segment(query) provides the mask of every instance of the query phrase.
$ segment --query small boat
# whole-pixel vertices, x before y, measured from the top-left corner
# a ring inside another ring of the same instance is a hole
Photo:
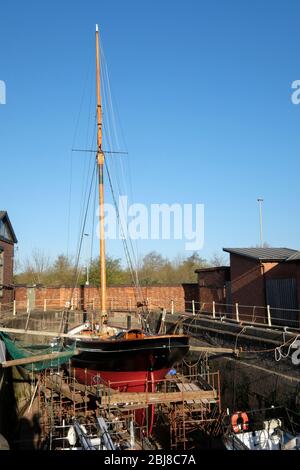
[[[105,153],[102,148],[102,114],[100,76],[99,41],[99,33],[98,26],[96,26],[96,83],[97,105],[97,143],[96,160],[98,168],[99,182],[99,200],[100,252],[100,270],[101,310],[98,315],[99,329],[95,330],[87,322],[68,331],[70,338],[66,339],[69,343],[75,341],[79,354],[71,358],[75,376],[79,382],[92,385],[102,382],[122,391],[143,391],[147,390],[154,391],[156,381],[162,379],[177,361],[180,361],[189,349],[189,337],[184,334],[151,334],[145,329],[131,329],[127,331],[114,331],[105,325],[107,317],[106,296],[106,273],[104,227],[104,183],[103,178],[105,157]]]
[[[231,418],[231,424],[229,432],[225,432],[223,439],[226,450],[300,450],[300,433],[291,432],[291,430],[284,426],[284,418],[277,418],[265,419],[256,427],[251,421],[251,412],[235,412]]]

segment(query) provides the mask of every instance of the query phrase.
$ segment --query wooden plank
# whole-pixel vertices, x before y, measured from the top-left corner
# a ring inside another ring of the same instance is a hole
[[[114,394],[119,393],[118,390],[113,389],[103,385],[97,385],[99,386],[91,385],[87,385],[81,384],[77,382],[73,382],[70,384],[70,388],[75,390],[89,394],[98,397],[101,392],[104,392],[110,394]]]
[[[62,352],[58,353],[52,353],[41,355],[36,355],[29,357],[12,360],[5,361],[1,363],[0,364],[1,368],[6,368],[20,365],[29,364],[46,360],[52,360],[59,358],[67,357],[71,354],[66,352],[65,352]],[[74,350],[73,356],[79,354],[79,350]]]
[[[130,392],[132,393],[122,392],[118,393],[111,396],[105,396],[101,397],[101,405],[116,404],[122,404],[145,403],[149,404],[177,402],[191,400],[203,400],[201,399],[214,400],[216,397],[216,391],[206,391],[200,390],[195,392],[195,391],[164,392]]]
[[[12,333],[17,334],[27,334],[37,336],[55,337],[58,338],[63,337],[61,338],[81,339],[84,337],[81,335],[72,335],[65,333],[52,332],[48,331],[43,331],[13,328],[4,327],[0,326],[0,332]]]
[[[81,394],[77,393],[72,393],[69,387],[63,381],[60,377],[56,376],[56,380],[48,378],[45,380],[45,384],[48,389],[53,390],[59,394],[63,395],[70,400],[75,402],[76,403],[88,402],[90,398],[86,397],[83,397]]]
[[[184,383],[180,383],[180,382],[176,384],[178,388],[181,392],[196,391],[196,392],[200,390],[201,390],[197,385],[189,382]],[[198,400],[200,399],[196,400],[187,400],[187,403],[190,404],[196,403],[198,404],[202,402],[202,400]]]
[[[219,347],[201,346],[197,346],[191,345],[190,347],[190,351],[195,352],[205,352],[214,354],[217,353],[227,353],[238,354],[239,352],[239,350],[238,349],[226,348]]]

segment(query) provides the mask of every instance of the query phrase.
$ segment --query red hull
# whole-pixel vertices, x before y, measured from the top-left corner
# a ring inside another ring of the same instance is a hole
[[[149,390],[149,383],[158,381],[163,379],[169,370],[171,368],[160,369],[162,370],[156,370],[152,372],[148,371],[125,372],[115,371],[100,371],[85,369],[75,368],[74,371],[76,379],[82,384],[91,385],[96,385],[103,382],[108,386],[114,389],[119,389],[120,391],[139,392],[146,391],[146,385],[148,381],[148,392]]]

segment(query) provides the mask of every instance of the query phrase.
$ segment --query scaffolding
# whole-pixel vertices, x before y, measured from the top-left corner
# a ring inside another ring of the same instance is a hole
[[[70,447],[70,431],[77,431],[77,442],[96,442],[100,437],[99,419],[103,419],[109,436],[117,449],[157,449],[162,447],[158,423],[164,421],[168,438],[165,447],[172,449],[189,449],[193,447],[192,432],[199,429],[208,436],[216,434],[221,414],[220,385],[219,372],[209,372],[204,354],[200,361],[193,365],[185,362],[180,365],[162,380],[145,382],[144,391],[131,391],[130,383],[126,380],[127,391],[122,383],[104,382],[100,376],[95,385],[79,383],[76,378],[76,369],[71,366],[71,361],[63,367],[50,368],[31,374],[31,397],[29,407],[31,414],[39,417],[40,433],[37,448],[64,449]],[[94,449],[94,444],[86,444]]]
[[[172,382],[168,381],[168,388],[179,389],[183,394],[183,399],[179,401],[167,403],[162,403],[157,411],[158,416],[160,413],[160,421],[168,425],[169,431],[169,446],[171,450],[175,450],[179,449],[188,450],[196,446],[195,441],[191,438],[193,431],[200,431],[208,439],[214,436],[218,436],[221,431],[221,418],[222,414],[220,392],[220,379],[219,372],[210,372],[200,373],[203,368],[203,362],[194,365],[184,362],[181,366],[181,372],[178,371]]]

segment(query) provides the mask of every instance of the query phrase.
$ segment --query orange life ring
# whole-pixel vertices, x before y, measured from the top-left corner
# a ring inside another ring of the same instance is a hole
[[[247,431],[249,428],[249,420],[248,416],[246,412],[245,412],[238,411],[233,414],[231,418],[231,422],[233,429],[234,432],[237,433],[241,431]]]

